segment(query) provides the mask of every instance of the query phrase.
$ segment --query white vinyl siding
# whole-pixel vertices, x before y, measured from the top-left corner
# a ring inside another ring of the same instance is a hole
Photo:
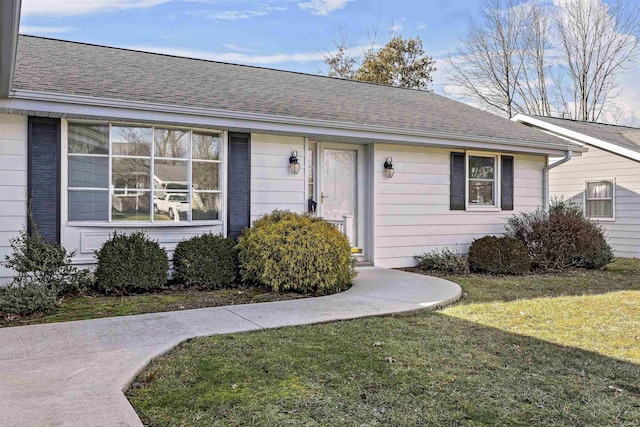
[[[375,163],[376,196],[375,215],[376,238],[375,247],[375,265],[392,268],[415,266],[414,256],[443,247],[453,248],[465,253],[473,240],[488,234],[499,235],[504,231],[505,219],[516,212],[533,210],[542,204],[542,173],[546,159],[542,156],[524,155],[514,155],[514,211],[450,211],[450,149],[439,148],[387,145],[376,146]],[[383,177],[383,162],[388,155],[394,158],[395,176],[390,179]]]
[[[27,192],[27,116],[0,114],[0,245],[0,285],[9,281],[13,274],[12,270],[7,269],[4,265],[5,256],[11,253],[10,239],[18,235],[21,230],[26,228],[27,220],[26,196]]]
[[[258,134],[251,134],[251,222],[276,209],[285,210],[301,213],[306,211],[305,188],[306,165],[305,156],[306,155],[304,138],[278,135]],[[298,153],[298,157],[301,167],[298,174],[292,174],[289,169],[289,158],[295,149]]]
[[[589,151],[550,171],[550,197],[568,200],[583,205],[585,197],[585,181],[602,181],[615,179],[615,187],[614,220],[609,219],[599,221],[605,230],[609,242],[615,251],[615,255],[621,257],[640,257],[640,162],[594,147],[589,145]]]

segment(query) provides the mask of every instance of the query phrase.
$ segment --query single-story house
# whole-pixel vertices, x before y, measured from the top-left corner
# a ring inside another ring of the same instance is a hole
[[[258,217],[275,209],[314,213],[335,224],[352,242],[354,257],[381,267],[405,267],[414,265],[414,255],[445,246],[465,251],[475,238],[502,232],[505,217],[543,205],[547,160],[586,148],[433,93],[299,73],[195,59],[30,36],[7,36],[6,24],[18,25],[4,3],[0,13],[0,69],[0,256],[9,253],[9,240],[27,225],[27,199],[40,233],[76,252],[75,261],[81,266],[94,264],[94,251],[116,230],[143,230],[170,250],[181,240],[207,231],[236,237]],[[6,281],[12,272],[1,268],[0,277]]]
[[[640,258],[640,128],[595,123],[558,118],[518,115],[512,119],[515,121],[588,148],[588,152],[579,157],[575,157],[552,169],[549,174],[549,193],[552,198],[565,200],[582,205],[587,216],[599,222],[605,230],[609,241],[618,256]]]

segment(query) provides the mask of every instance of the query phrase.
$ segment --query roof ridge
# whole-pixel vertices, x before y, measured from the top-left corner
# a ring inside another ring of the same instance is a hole
[[[320,74],[312,74],[299,71],[287,70],[261,66],[235,63],[201,58],[197,58],[186,56],[141,50],[115,46],[104,45],[93,43],[79,41],[59,39],[57,38],[24,34],[19,34],[20,37],[24,37],[38,39],[95,47],[152,55],[197,61],[209,63],[220,64],[264,70],[278,72],[294,74],[311,77],[323,78],[338,81],[377,86],[395,89],[400,89],[429,94],[447,99],[449,98],[436,94],[431,90],[424,90],[420,89],[396,86],[378,83],[347,79],[339,77],[328,76]]]
[[[579,123],[583,123],[588,125],[590,124],[594,124],[613,127],[627,128],[629,129],[640,130],[640,128],[625,125],[621,125],[599,122],[593,122],[582,120],[568,118],[562,117],[557,117],[538,115],[530,115],[533,117],[539,118],[543,120],[546,118],[551,119],[569,121]]]

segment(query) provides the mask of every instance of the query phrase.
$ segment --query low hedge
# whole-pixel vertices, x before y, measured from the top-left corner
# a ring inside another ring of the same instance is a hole
[[[207,289],[216,289],[228,287],[234,282],[237,272],[235,243],[233,239],[207,233],[179,242],[173,255],[174,278],[176,282],[186,286],[194,286]]]
[[[96,270],[96,289],[106,294],[117,294],[121,295],[155,290],[166,285],[169,266],[167,253],[157,242],[152,240],[143,232],[137,232],[126,234],[116,232],[102,246],[95,254],[98,262]]]
[[[520,240],[510,237],[505,237],[485,236],[472,242],[468,255],[468,260],[471,271],[495,274],[502,274],[519,275],[530,271],[531,267],[531,261],[527,249]]]
[[[442,273],[459,274],[465,274],[469,273],[468,259],[466,255],[449,248],[441,248],[424,254],[415,256],[416,264],[416,268],[427,271],[433,271]]]
[[[254,222],[253,227],[245,230],[238,241],[238,252],[240,275],[243,282],[268,287],[275,291],[295,291],[303,293],[331,293],[343,290],[349,286],[355,276],[354,261],[348,239],[333,226],[325,221],[308,215],[292,213],[287,211],[275,211]]]

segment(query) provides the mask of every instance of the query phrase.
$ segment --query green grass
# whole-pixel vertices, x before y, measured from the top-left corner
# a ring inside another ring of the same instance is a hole
[[[196,339],[182,345],[150,364],[127,394],[146,425],[245,426],[316,426],[435,425],[439,426],[528,425],[640,425],[640,261],[618,260],[605,271],[577,272],[560,276],[490,277],[451,277],[463,286],[465,296],[461,302],[444,310],[397,317],[371,318],[327,324]]]
[[[112,296],[98,295],[78,296],[67,300],[53,312],[44,316],[38,315],[28,318],[16,319],[8,322],[0,317],[0,326],[18,326],[99,318],[171,311],[228,305],[254,303],[303,298],[304,295],[293,293],[281,293],[271,292],[255,287],[241,287],[233,289],[226,289],[207,291],[176,289],[171,289],[155,293],[125,296]]]

